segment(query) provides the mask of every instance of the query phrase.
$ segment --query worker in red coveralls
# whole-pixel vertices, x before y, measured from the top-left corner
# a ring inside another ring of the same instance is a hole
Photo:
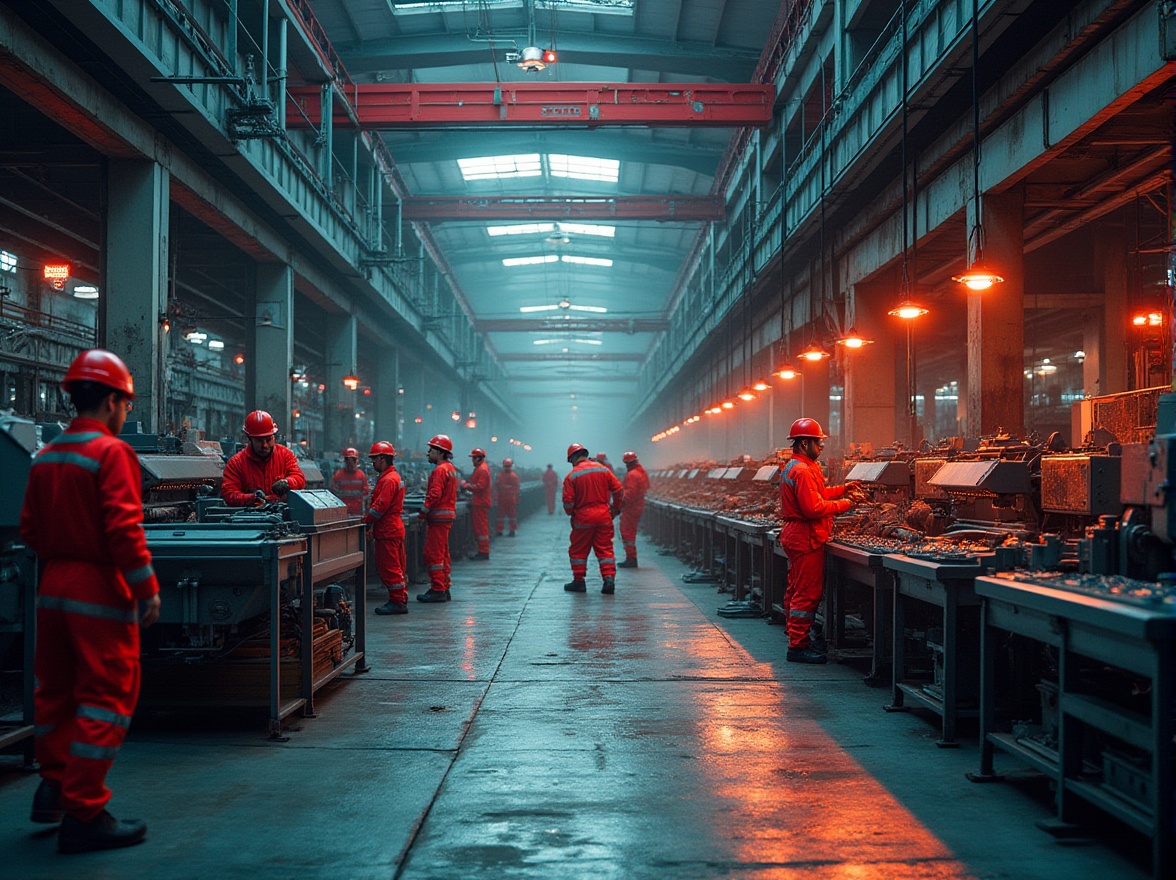
[[[490,509],[492,505],[492,479],[489,466],[485,461],[486,451],[478,446],[469,453],[474,467],[470,480],[461,482],[462,488],[472,493],[471,504],[472,529],[476,543],[476,552],[467,557],[474,561],[488,561],[490,557]]]
[[[118,437],[135,396],[132,377],[122,360],[108,350],[90,349],[74,359],[62,383],[78,412],[68,429],[43,448],[33,460],[20,520],[21,535],[43,562],[36,605],[35,704],[35,749],[42,779],[33,799],[31,821],[49,824],[60,822],[58,852],[73,853],[130,846],[146,838],[146,822],[116,819],[105,809],[111,794],[104,781],[122,743],[136,707],[140,685],[140,628],[152,625],[160,615],[159,587],[143,528],[140,464],[132,448]]]
[[[276,444],[277,426],[268,412],[258,410],[250,413],[245,420],[243,431],[248,437],[249,445],[229,459],[224,468],[221,495],[226,504],[232,506],[259,506],[266,503],[284,500],[289,489],[297,490],[306,488],[306,480],[294,454],[287,447]]]
[[[601,593],[611,596],[615,591],[616,560],[613,545],[614,529],[612,520],[620,513],[623,500],[623,489],[621,483],[607,466],[588,459],[588,450],[577,442],[568,446],[567,461],[574,466],[563,481],[562,498],[564,510],[571,518],[569,558],[574,580],[563,586],[567,592],[586,592],[585,578],[589,551],[595,552],[603,582]]]
[[[548,507],[549,515],[553,515],[555,510],[556,497],[559,486],[559,479],[557,473],[553,470],[553,465],[549,463],[546,470],[543,474],[542,479],[546,502]]]
[[[367,476],[358,466],[359,454],[357,449],[349,447],[343,450],[344,466],[334,472],[331,482],[331,491],[346,504],[350,516],[363,517],[366,499],[369,491],[369,484]]]
[[[822,597],[824,578],[825,545],[831,540],[833,517],[852,509],[852,501],[842,496],[858,491],[856,481],[843,486],[826,486],[823,474],[817,462],[826,438],[819,423],[810,418],[799,418],[792,424],[789,437],[792,441],[792,457],[783,467],[780,480],[783,522],[779,539],[789,563],[784,604],[789,642],[786,660],[811,664],[825,664],[827,657],[812,646],[811,632],[816,612]]]
[[[615,469],[610,461],[608,461],[606,453],[601,452],[596,454],[595,459],[598,463],[609,469],[609,471],[615,473]]]
[[[495,492],[498,510],[496,535],[502,537],[504,529],[504,523],[509,525],[509,537],[515,537],[517,529],[517,509],[520,492],[520,481],[517,473],[513,471],[513,459],[507,458],[502,461],[502,469],[495,480]]]
[[[416,597],[419,602],[434,603],[451,601],[449,533],[456,517],[456,502],[458,486],[457,471],[452,463],[453,443],[448,436],[439,433],[428,442],[427,458],[435,466],[429,477],[425,499],[419,515],[427,524],[426,537],[423,551],[431,587]]]
[[[405,491],[404,484],[394,465],[395,449],[389,441],[377,441],[370,447],[369,456],[373,468],[378,474],[367,513],[363,517],[363,522],[367,524],[374,543],[376,568],[388,594],[388,602],[374,609],[377,615],[399,615],[408,613],[408,597],[406,571],[405,528],[402,517]]]
[[[621,459],[628,469],[623,482],[624,496],[620,519],[620,532],[626,558],[618,564],[619,568],[638,568],[636,538],[639,524],[645,505],[645,497],[651,485],[647,474],[634,451],[626,451]]]

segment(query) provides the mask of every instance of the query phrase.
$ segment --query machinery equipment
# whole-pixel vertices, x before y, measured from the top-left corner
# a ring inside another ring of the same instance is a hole
[[[0,471],[4,476],[4,485],[0,495],[0,676],[0,705],[20,706],[17,713],[0,717],[0,750],[22,743],[25,762],[31,764],[33,759],[33,676],[36,574],[36,558],[21,541],[18,529],[21,509],[36,441],[35,427],[32,422],[6,415],[0,417]],[[14,693],[8,691],[9,684],[15,684]]]

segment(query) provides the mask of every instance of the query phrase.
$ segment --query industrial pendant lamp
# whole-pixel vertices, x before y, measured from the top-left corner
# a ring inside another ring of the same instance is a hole
[[[857,331],[856,327],[852,327],[836,340],[836,344],[843,346],[848,349],[856,350],[874,342],[874,340],[865,338]]]
[[[818,344],[814,339],[808,345],[799,355],[800,358],[811,362],[817,362],[827,359],[831,357],[831,353]]]
[[[974,291],[984,291],[1004,281],[1003,277],[985,262],[983,248],[982,204],[980,190],[981,141],[978,74],[978,61],[979,57],[978,6],[979,0],[972,0],[972,47],[973,51],[972,84],[974,134],[974,175],[975,222],[969,236],[969,254],[971,256],[973,240],[975,257],[965,272],[952,276],[952,280]]]

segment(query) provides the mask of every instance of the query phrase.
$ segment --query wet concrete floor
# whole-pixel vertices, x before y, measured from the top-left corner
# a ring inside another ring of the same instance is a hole
[[[518,537],[495,540],[490,563],[455,564],[453,602],[437,606],[411,602],[407,617],[368,617],[368,673],[329,685],[316,700],[317,718],[289,718],[287,743],[267,740],[264,719],[140,714],[109,778],[114,815],[149,820],[148,842],[126,851],[58,856],[53,831],[27,822],[36,777],[0,761],[0,877],[37,878],[275,878],[450,880],[454,878],[767,878],[923,880],[927,878],[1145,878],[1147,842],[1130,835],[1062,845],[1033,825],[1051,814],[1038,781],[975,786],[963,777],[979,763],[975,739],[952,751],[936,749],[937,718],[883,713],[887,691],[867,688],[857,667],[786,664],[784,631],[759,619],[722,619],[715,611],[729,599],[712,586],[683,584],[684,565],[641,540],[641,569],[620,571],[616,596],[602,596],[594,559],[590,562],[588,594],[567,594],[567,519],[544,511],[522,521]],[[378,583],[368,589],[369,610],[385,598]]]

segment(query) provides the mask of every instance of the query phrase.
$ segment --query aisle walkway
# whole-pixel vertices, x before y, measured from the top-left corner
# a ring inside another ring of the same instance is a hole
[[[1009,786],[972,786],[962,775],[976,764],[974,747],[946,753],[933,747],[936,728],[923,718],[883,714],[884,693],[864,687],[852,668],[785,665],[783,632],[757,619],[722,620],[713,613],[723,600],[712,587],[682,585],[682,566],[642,543],[642,569],[620,572],[616,596],[602,596],[593,562],[587,595],[565,594],[567,519],[543,513],[526,518],[516,539],[496,539],[491,562],[455,565],[452,603],[412,606],[407,617],[368,619],[370,674],[330,687],[315,719],[295,720],[289,743],[267,743],[260,721],[200,731],[197,722],[138,718],[111,777],[115,815],[149,819],[149,841],[129,851],[58,857],[52,837],[26,821],[35,778],[0,769],[0,875],[24,878],[175,878],[472,880],[626,878],[1015,878],[1143,878],[1145,873],[1103,846],[1061,847],[1032,825],[1048,811]],[[373,586],[368,607],[384,598]]]

